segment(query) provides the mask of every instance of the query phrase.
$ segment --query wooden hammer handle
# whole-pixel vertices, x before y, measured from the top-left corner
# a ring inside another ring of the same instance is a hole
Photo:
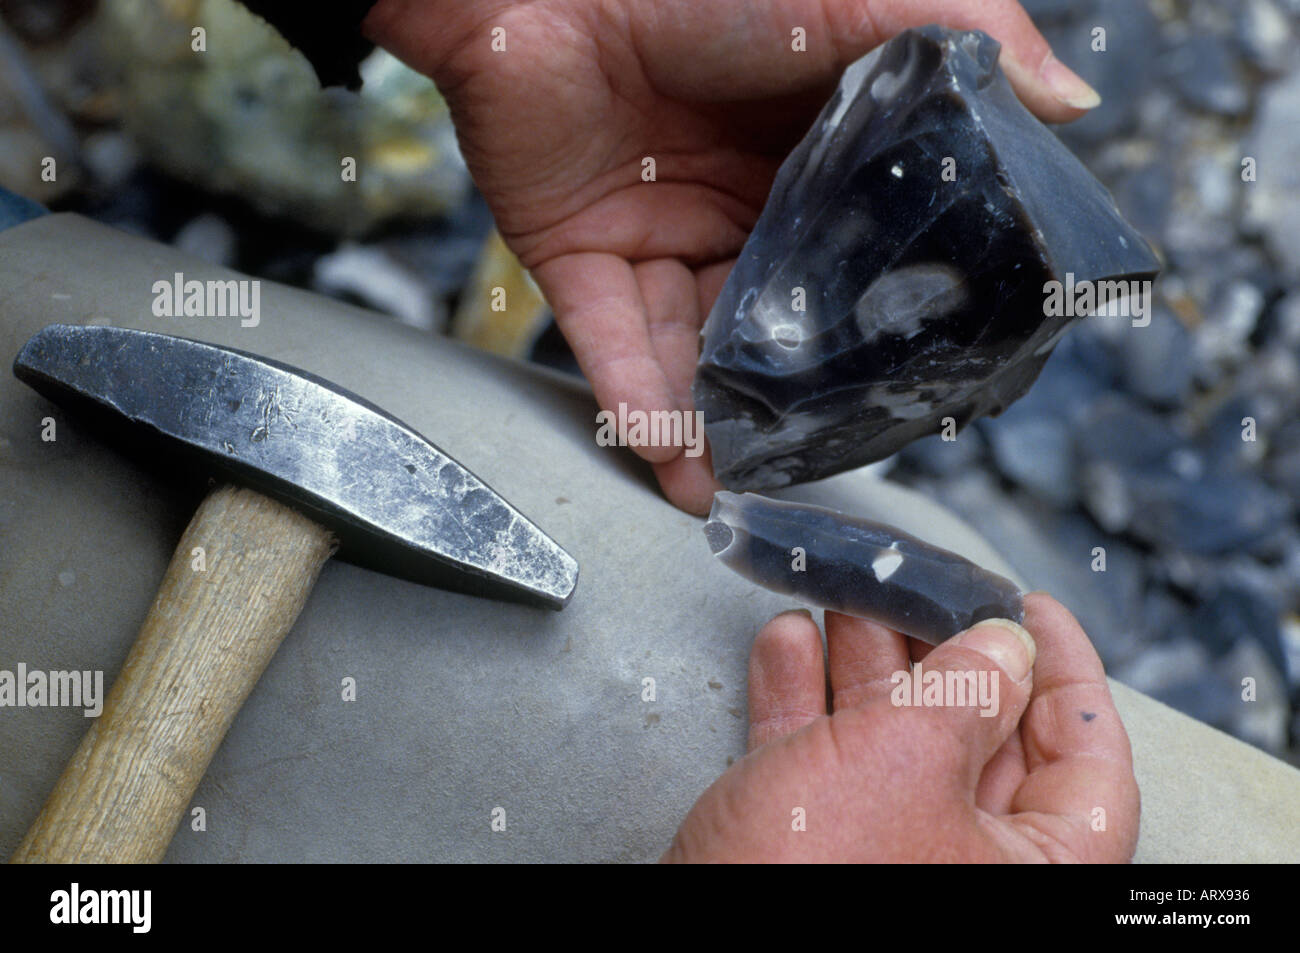
[[[242,704],[298,616],[322,566],[336,546],[330,532],[290,508],[250,490],[222,487],[207,496],[185,531],[149,613],[98,718],[90,728],[13,857],[13,862],[96,863],[155,862],[162,858],[207,767]],[[195,569],[202,547],[204,568]]]

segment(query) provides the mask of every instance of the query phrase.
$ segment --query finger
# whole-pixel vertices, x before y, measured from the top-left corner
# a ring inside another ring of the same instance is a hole
[[[694,273],[679,260],[665,258],[636,264],[634,271],[647,312],[647,328],[654,353],[676,400],[676,406],[685,411],[693,409],[691,389],[699,353],[700,310]]]
[[[1003,45],[999,62],[1023,103],[1042,120],[1053,122],[1070,121],[1101,102],[1093,89],[1052,55],[1051,47],[1016,0],[983,0],[979,3],[955,2],[951,0],[817,0],[826,16],[832,36],[840,47],[842,67],[902,30],[932,23],[963,30],[980,29]]]
[[[894,685],[892,676],[899,671],[906,673],[910,670],[905,637],[883,625],[828,610],[825,614],[825,621],[833,705],[835,712],[858,707],[875,698],[889,695]]]
[[[749,747],[751,751],[777,738],[793,733],[826,713],[825,677],[820,633],[810,614],[793,610],[777,616],[758,633],[751,652],[749,672],[749,710],[750,716]]]
[[[704,515],[709,511],[714,493],[723,488],[713,474],[711,458],[704,436],[702,415],[695,414],[691,388],[698,359],[701,315],[695,274],[678,259],[658,259],[633,266],[647,308],[649,333],[656,356],[681,410],[694,416],[683,420],[683,452],[672,460],[654,465],[656,476],[669,500],[684,511]]]
[[[1131,858],[1138,832],[1139,798],[1128,737],[1113,702],[1099,657],[1077,621],[1062,605],[1043,593],[1026,596],[1026,622],[1032,629],[1039,646],[1034,693],[1021,727],[1029,773],[1013,801],[1012,810],[1027,813],[1020,821],[1067,845],[1082,859],[1116,862]],[[1097,829],[1103,819],[1105,830]]]
[[[775,97],[827,86],[851,63],[904,29],[933,23],[964,30],[981,29],[1002,43],[1002,64],[1022,101],[1044,121],[1068,121],[1098,103],[1094,91],[1050,56],[1050,47],[1019,4],[1010,0],[750,0],[739,6],[743,13],[720,19],[715,4],[688,2],[629,5],[630,30],[648,79],[662,94],[687,101],[729,103]],[[795,25],[806,29],[806,53],[790,54],[790,31]],[[745,51],[747,69],[736,69],[736,49]]]
[[[592,387],[600,407],[615,414],[620,422],[620,438],[628,438],[622,422],[648,413],[676,409],[671,388],[656,359],[648,331],[646,310],[632,266],[622,258],[604,253],[577,253],[557,257],[535,267],[533,274],[555,313],[556,321]],[[680,453],[680,447],[650,445],[642,439],[633,448],[638,455],[652,463],[668,461]],[[620,404],[625,405],[627,416],[620,412]]]
[[[980,777],[975,794],[975,805],[990,814],[999,817],[1010,812],[1014,797],[1025,779],[1026,775],[1023,745],[1019,731],[1014,729],[1010,736],[987,763]]]
[[[683,511],[698,515],[707,515],[711,508],[714,494],[724,488],[714,475],[707,439],[698,445],[701,452],[696,456],[696,447],[688,445],[682,454],[667,462],[654,464],[653,469],[667,499]],[[702,439],[703,434],[701,429],[697,434]]]
[[[729,275],[735,264],[736,259],[733,258],[698,268],[696,274],[700,312],[703,317],[707,318]]]
[[[937,646],[913,671],[911,698],[899,696],[930,714],[939,737],[941,752],[966,771],[968,790],[973,794],[986,764],[1013,733],[1030,699],[1035,651],[1034,640],[1024,628],[1009,620],[987,620]]]

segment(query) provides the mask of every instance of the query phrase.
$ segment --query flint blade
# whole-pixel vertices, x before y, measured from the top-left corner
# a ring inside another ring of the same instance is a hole
[[[728,567],[757,584],[815,606],[875,621],[899,632],[936,644],[984,620],[995,617],[1023,621],[1023,598],[1016,584],[950,551],[935,547],[897,528],[821,507],[775,500],[752,493],[717,492],[704,530],[711,549]]]

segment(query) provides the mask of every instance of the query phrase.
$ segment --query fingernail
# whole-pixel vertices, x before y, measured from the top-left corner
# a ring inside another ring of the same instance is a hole
[[[982,621],[959,637],[958,644],[982,653],[1017,682],[1023,681],[1030,674],[1036,655],[1036,645],[1031,635],[1020,625],[1010,620],[994,618]]]
[[[1090,110],[1100,105],[1101,97],[1094,89],[1053,54],[1049,54],[1040,68],[1039,74],[1058,100],[1073,108],[1084,110]]]
[[[814,618],[811,610],[804,608],[795,608],[797,609],[787,610],[788,613],[801,614],[810,619]]]

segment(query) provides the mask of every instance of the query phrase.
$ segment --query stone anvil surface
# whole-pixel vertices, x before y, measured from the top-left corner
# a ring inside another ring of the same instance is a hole
[[[378,402],[468,465],[574,554],[584,573],[570,605],[560,614],[435,590],[341,563],[329,563],[297,624],[234,723],[192,802],[206,811],[205,832],[183,823],[167,855],[170,861],[643,861],[657,858],[695,798],[745,749],[745,674],[750,643],[761,625],[791,602],[742,580],[711,556],[698,519],[672,508],[630,452],[595,445],[595,406],[586,388],[534,368],[510,364],[315,295],[263,282],[260,326],[241,329],[238,319],[156,318],[150,314],[151,283],[178,271],[199,280],[245,277],[71,215],[52,215],[0,232],[0,354],[10,355],[48,322],[106,322],[204,339],[306,367]],[[0,668],[97,669],[112,683],[194,503],[6,373],[0,382]],[[1112,682],[1134,749],[1143,806],[1139,861],[1293,861],[1300,856],[1300,771]],[[0,854],[11,854],[88,724],[80,708],[0,708]],[[856,472],[781,495],[888,521],[1013,578],[1004,561],[953,515],[916,494]],[[41,442],[41,420],[57,421],[57,441]],[[492,811],[504,808],[507,830],[492,832]],[[356,701],[341,698],[344,678],[356,679]],[[655,678],[655,702],[642,701],[644,678]]]

